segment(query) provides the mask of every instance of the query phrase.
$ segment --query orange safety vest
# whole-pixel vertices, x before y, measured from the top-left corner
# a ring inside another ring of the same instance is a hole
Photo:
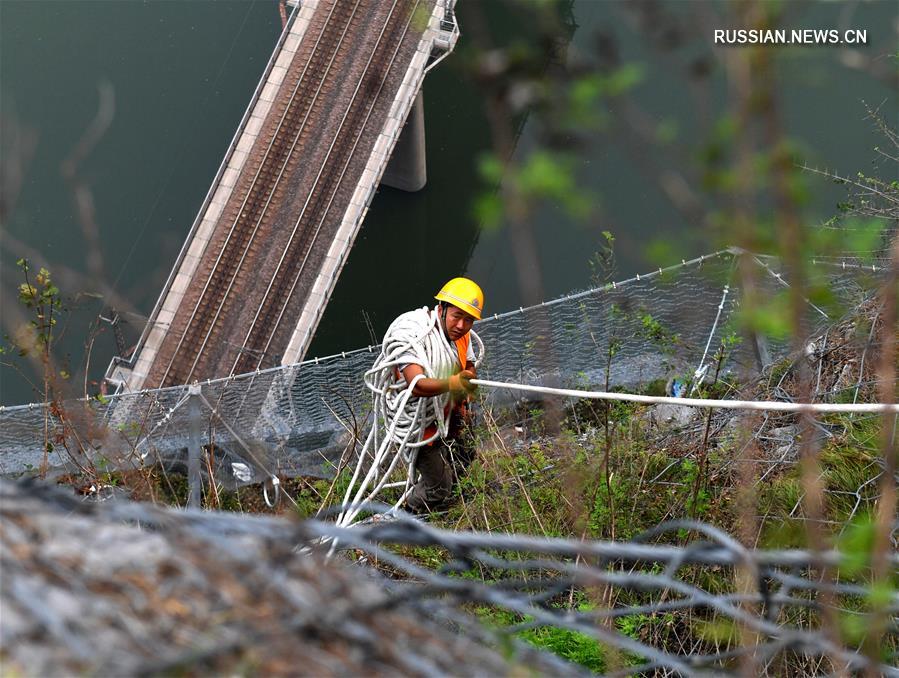
[[[470,334],[466,333],[464,336],[454,342],[457,350],[461,370],[464,370],[467,364],[467,355],[470,342]],[[465,405],[467,398],[458,402],[454,408],[457,413],[464,417],[466,410]],[[438,431],[437,426],[433,425],[426,429],[423,438],[427,438],[433,435]],[[452,404],[448,403],[444,412],[445,415]],[[431,446],[437,441],[432,441]]]
[[[465,369],[467,362],[468,349],[470,344],[470,333],[466,333],[464,336],[454,342],[458,354],[459,362],[461,367],[460,371]],[[437,426],[433,425],[425,430],[423,437],[425,439],[434,435],[438,430]],[[466,411],[464,399],[455,405],[455,409],[460,415],[464,416]],[[394,368],[398,380],[402,376],[398,368]],[[430,445],[434,444],[433,440]],[[449,403],[446,407],[450,407]]]
[[[470,343],[470,333],[466,333],[464,336],[454,342],[456,346],[459,358],[459,363],[463,371],[467,364],[467,356]]]

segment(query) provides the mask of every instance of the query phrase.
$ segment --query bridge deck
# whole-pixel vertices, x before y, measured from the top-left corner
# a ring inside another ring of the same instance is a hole
[[[300,359],[306,350],[419,88],[436,41],[445,35],[443,0],[306,0],[282,37],[268,69],[149,323],[130,368],[119,366],[111,374],[132,390],[177,384],[249,371]]]

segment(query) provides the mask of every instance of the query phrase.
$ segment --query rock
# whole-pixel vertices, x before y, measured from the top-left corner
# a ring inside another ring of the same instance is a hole
[[[178,511],[125,501],[86,503],[54,487],[0,481],[0,608],[0,651],[4,675],[392,675],[507,675],[511,673],[581,673],[574,667],[549,658],[541,661],[532,648],[508,659],[484,642],[480,625],[462,626],[456,632],[436,619],[459,619],[464,612],[438,600],[398,594],[370,569],[295,551],[303,536],[303,524],[272,517],[197,511]]]
[[[795,458],[798,451],[797,442],[799,431],[799,427],[794,424],[771,429],[764,434],[764,438],[773,445],[770,458],[779,460],[782,459],[786,461]]]
[[[858,381],[858,369],[855,364],[855,360],[848,360],[843,366],[832,388],[832,392],[836,393],[852,387],[856,385]]]
[[[798,436],[799,432],[798,426],[794,424],[793,424],[771,429],[767,432],[766,437],[771,438],[781,439],[785,441],[793,441]]]
[[[696,412],[695,408],[685,406],[663,403],[652,407],[650,413],[650,420],[651,424],[661,429],[678,428],[687,425],[694,419]]]

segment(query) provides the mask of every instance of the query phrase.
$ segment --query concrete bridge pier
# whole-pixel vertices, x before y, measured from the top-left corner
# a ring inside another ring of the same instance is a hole
[[[416,192],[425,187],[427,181],[425,128],[422,90],[419,90],[412,107],[381,180],[381,184],[408,192]]]

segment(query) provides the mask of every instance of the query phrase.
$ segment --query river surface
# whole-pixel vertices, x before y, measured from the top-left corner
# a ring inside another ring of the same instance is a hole
[[[108,284],[128,302],[126,340],[133,341],[152,308],[267,61],[282,26],[275,1],[3,1],[0,5],[0,104],[4,121],[2,151],[31,144],[20,183],[4,183],[2,297],[5,333],[15,318],[16,257],[41,253],[61,281],[63,268],[86,275],[92,252]],[[443,280],[464,273],[476,278],[485,289],[490,314],[519,306],[522,298],[507,228],[484,229],[471,206],[484,187],[476,172],[477,160],[492,144],[483,95],[468,68],[473,54],[466,23],[483,21],[498,46],[532,38],[534,8],[491,0],[477,4],[460,2],[457,14],[463,37],[456,52],[427,76],[425,95],[429,175],[427,188],[414,195],[383,187],[376,197],[323,320],[309,355],[325,355],[370,344],[399,312],[428,303]],[[589,219],[574,219],[558,205],[544,205],[527,220],[537,243],[545,299],[591,285],[591,259],[607,229],[615,234],[618,278],[719,246],[671,202],[661,187],[660,169],[678,169],[677,160],[633,136],[619,109],[607,108],[608,123],[578,155],[577,177],[595,203]],[[660,39],[619,3],[579,0],[571,4],[558,39],[568,59],[591,62],[602,36],[614,35],[621,63],[637,64],[643,76],[631,92],[640,120],[672,139],[687,162],[694,162],[714,123],[727,111],[726,81],[718,69],[702,90],[685,77],[686,64],[711,49],[711,27],[734,28],[714,20],[722,6],[709,2],[710,23],[674,50],[659,49]],[[805,162],[850,173],[869,168],[878,139],[865,117],[862,100],[896,114],[895,83],[846,64],[838,47],[798,49],[777,63],[784,126]],[[896,9],[891,2],[791,4],[787,27],[849,27],[867,29],[869,44],[859,51],[864,58],[888,63],[896,42]],[[60,169],[96,115],[101,87],[113,92],[113,121],[78,168],[78,177],[92,192],[99,251],[77,217],[70,188]],[[106,304],[91,294],[100,289],[88,276],[62,291],[74,299],[60,345],[80,390],[89,328]],[[827,182],[809,178],[810,198],[803,215],[812,224],[830,217],[843,192]],[[1,367],[0,400],[7,405],[34,400],[34,391],[15,369]],[[91,347],[90,379],[100,378],[116,347],[106,327]],[[524,158],[538,143],[536,114],[523,116],[514,159]],[[675,24],[689,24],[692,3],[659,2]],[[669,242],[668,252],[647,245],[662,238]]]

